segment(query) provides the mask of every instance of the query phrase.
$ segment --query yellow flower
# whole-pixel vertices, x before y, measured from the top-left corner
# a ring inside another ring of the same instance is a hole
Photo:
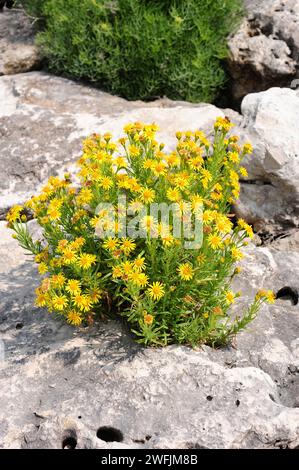
[[[117,249],[118,245],[119,242],[117,238],[113,238],[109,237],[103,244],[103,247],[108,250],[111,251],[115,251]]]
[[[229,152],[228,157],[230,161],[237,164],[238,162],[239,164],[240,157],[239,159],[239,154],[236,152]]]
[[[80,192],[77,197],[77,203],[80,205],[89,204],[93,197],[93,195],[92,191],[88,188],[82,188]]]
[[[141,287],[145,287],[148,283],[148,276],[144,273],[139,273],[138,281],[137,284]]]
[[[218,117],[214,125],[215,129],[226,133],[227,132],[233,127],[233,125],[228,118],[226,118]]]
[[[81,286],[80,281],[72,279],[70,279],[67,284],[66,289],[66,291],[73,295],[79,294],[81,290]]]
[[[140,155],[141,151],[138,147],[134,145],[130,145],[128,149],[130,156],[134,157],[138,157]]]
[[[51,282],[51,286],[55,288],[61,288],[64,286],[66,279],[63,273],[60,273],[56,275],[52,275],[50,279]]]
[[[229,219],[225,216],[218,216],[216,222],[216,230],[221,233],[225,234],[230,232],[232,228],[232,224]]]
[[[206,258],[205,254],[201,253],[196,257],[198,258],[196,258],[198,263],[201,264],[205,262]]]
[[[139,272],[143,270],[145,267],[145,258],[143,257],[137,257],[133,262],[133,266],[135,270]]]
[[[112,275],[113,279],[116,279],[122,277],[123,273],[122,268],[118,266],[114,266],[112,269]]]
[[[120,248],[127,257],[131,252],[132,251],[136,248],[136,243],[131,240],[127,238],[123,238],[125,239],[122,239],[122,243],[120,244]]]
[[[176,188],[172,188],[174,189],[168,189],[166,194],[168,199],[173,202],[177,202],[181,199],[181,195],[180,191]]]
[[[178,189],[185,190],[188,188],[190,182],[189,179],[189,174],[186,172],[181,172],[174,178],[175,184]]]
[[[158,176],[163,176],[165,175],[167,170],[166,165],[161,161],[159,161],[154,164],[152,169],[155,175]]]
[[[155,191],[146,187],[142,190],[140,195],[141,201],[145,203],[145,204],[154,202],[155,196]]]
[[[69,244],[69,247],[74,250],[78,250],[82,248],[86,242],[86,240],[82,237],[77,237],[74,241]]]
[[[238,221],[238,225],[245,231],[248,237],[252,238],[254,237],[254,233],[251,226],[246,223],[243,219],[239,219]]]
[[[89,291],[89,295],[93,303],[95,303],[99,301],[101,299],[103,291],[99,288],[95,287]]]
[[[82,322],[82,317],[80,313],[74,310],[71,310],[67,315],[67,322],[72,325],[77,326],[79,326]]]
[[[176,153],[174,152],[169,155],[165,157],[165,159],[167,163],[170,167],[175,166],[179,166],[180,160],[180,159]]]
[[[64,295],[62,295],[60,296],[57,295],[52,298],[52,304],[54,309],[60,311],[64,310],[65,308],[68,304],[68,300],[66,296]]]
[[[161,236],[163,246],[168,247],[174,244],[175,240],[173,236],[171,234],[165,235],[161,234],[160,236]]]
[[[243,153],[246,154],[252,154],[253,150],[253,148],[251,144],[249,143],[245,143],[243,147]]]
[[[126,261],[121,264],[121,268],[123,272],[125,275],[129,275],[133,270],[133,263],[129,262],[130,261]]]
[[[217,249],[221,247],[222,243],[221,237],[218,235],[214,233],[211,233],[208,237],[208,242],[212,249]]]
[[[194,275],[194,271],[192,266],[188,263],[183,263],[177,268],[180,278],[186,281],[188,281],[192,279]]]
[[[153,323],[154,317],[150,314],[145,314],[144,317],[144,321],[147,325],[151,325]]]
[[[39,307],[43,307],[46,306],[49,299],[48,294],[47,294],[39,289],[36,289],[36,294],[37,296],[35,301],[35,305]]]
[[[6,217],[6,219],[9,223],[13,223],[14,222],[18,219],[20,218],[20,214],[22,210],[22,206],[18,205],[12,207],[9,211]]]
[[[198,171],[202,167],[203,163],[203,158],[200,156],[196,156],[198,157],[191,158],[188,162],[188,163],[193,170]]]
[[[204,223],[207,224],[211,223],[214,219],[215,215],[212,211],[208,210],[205,210],[203,213],[202,218]]]
[[[165,293],[163,284],[160,282],[153,282],[150,286],[147,291],[148,295],[154,300],[159,300],[163,297]]]
[[[47,213],[49,220],[54,221],[60,218],[61,216],[61,212],[55,207],[49,207]]]
[[[109,190],[113,185],[113,181],[110,177],[106,176],[104,177],[102,177],[99,183],[100,187],[101,187],[105,190]]]
[[[244,254],[236,247],[232,247],[231,250],[231,254],[232,258],[236,261],[241,260],[244,258]]]
[[[73,263],[76,262],[77,258],[77,256],[75,252],[69,248],[66,248],[63,252],[62,260],[64,264],[68,265]]]
[[[154,161],[156,160],[149,159],[145,159],[143,163],[143,168],[146,169],[153,169],[156,162]]]
[[[143,227],[147,229],[147,230],[151,229],[155,226],[155,222],[153,216],[148,215],[144,217],[143,217],[141,222]]]
[[[139,283],[139,279],[140,273],[136,272],[137,271],[133,271],[129,273],[128,278],[132,283],[133,281],[133,283],[138,285]]]
[[[43,275],[44,274],[48,271],[48,267],[46,263],[42,262],[41,262],[38,267],[39,274]]]
[[[248,173],[246,169],[247,168],[241,167],[240,166],[240,170],[239,170],[242,177],[248,177]]]
[[[266,298],[267,302],[271,304],[275,303],[276,297],[273,291],[269,290],[268,290],[266,294]]]
[[[81,294],[77,294],[73,297],[73,301],[74,305],[82,311],[89,311],[91,308],[92,304],[92,300],[90,296]]]
[[[122,157],[120,156],[116,158],[113,162],[118,168],[126,168],[127,166],[127,161]]]
[[[234,303],[235,299],[235,295],[232,291],[228,291],[226,294],[226,300],[228,304]]]
[[[77,263],[82,269],[88,269],[95,263],[97,258],[96,255],[84,253],[85,254],[81,254],[78,258]]]

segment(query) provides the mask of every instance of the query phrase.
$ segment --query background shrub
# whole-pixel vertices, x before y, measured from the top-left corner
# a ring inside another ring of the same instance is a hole
[[[106,90],[129,99],[149,99],[160,96],[191,101],[213,101],[226,79],[222,61],[227,54],[226,38],[241,18],[241,0],[80,0],[43,0],[23,0],[24,6],[33,14],[44,17],[45,30],[39,34],[39,42],[49,60],[49,68],[54,72],[82,79],[90,80]]]

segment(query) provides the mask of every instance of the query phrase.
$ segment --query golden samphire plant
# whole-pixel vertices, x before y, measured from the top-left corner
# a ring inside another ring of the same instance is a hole
[[[23,207],[15,206],[8,213],[7,220],[21,246],[32,253],[43,280],[37,290],[36,304],[62,316],[72,325],[91,323],[98,317],[109,312],[126,317],[138,341],[155,346],[173,343],[222,345],[254,319],[263,301],[274,302],[273,291],[259,291],[249,308],[237,316],[230,315],[230,307],[241,294],[231,291],[232,280],[241,270],[236,264],[243,258],[241,249],[253,235],[252,228],[242,219],[234,225],[231,219],[230,206],[239,197],[239,175],[246,176],[246,169],[240,165],[244,155],[252,153],[251,144],[238,146],[238,136],[228,136],[232,125],[227,118],[219,118],[215,121],[213,138],[209,141],[203,132],[177,132],[177,149],[170,153],[163,152],[164,146],[155,140],[156,124],[147,125],[137,122],[124,126],[125,135],[114,144],[111,134],[94,134],[84,141],[83,153],[79,161],[79,182],[73,184],[68,174],[62,179],[52,176],[39,195],[31,198]],[[34,242],[27,228],[26,219],[29,211],[43,229],[43,238]]]

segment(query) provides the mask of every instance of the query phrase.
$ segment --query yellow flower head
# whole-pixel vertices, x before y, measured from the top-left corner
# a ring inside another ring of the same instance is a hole
[[[220,236],[214,233],[211,233],[208,237],[208,243],[211,248],[215,250],[221,247],[222,243],[222,240]]]
[[[92,300],[90,296],[88,295],[80,294],[76,294],[73,298],[73,302],[76,307],[81,311],[85,311],[85,312],[90,310],[92,305]]]
[[[60,311],[64,310],[67,306],[68,304],[68,300],[66,296],[64,295],[55,295],[52,299],[52,305],[54,309]]]
[[[116,279],[122,277],[123,273],[123,271],[120,266],[114,266],[112,269],[112,275],[113,279]]]
[[[271,304],[275,303],[276,297],[273,291],[272,290],[268,290],[266,294],[266,301]]]
[[[252,154],[253,150],[253,148],[251,144],[249,143],[245,143],[243,147],[243,153],[246,154]]]
[[[67,317],[67,322],[72,325],[77,326],[79,326],[82,322],[82,318],[81,313],[80,313],[75,310],[72,310],[68,312]]]
[[[38,267],[38,270],[41,275],[46,274],[44,273],[48,272],[48,267],[46,263],[42,262],[41,262]]]
[[[140,196],[142,202],[146,204],[151,203],[154,201],[155,197],[155,191],[152,189],[150,189],[146,187],[143,189],[142,190]]]
[[[120,246],[120,248],[127,257],[136,247],[136,246],[135,242],[130,239],[126,238],[124,238],[121,243]]]
[[[77,260],[77,264],[83,269],[85,270],[90,268],[96,261],[97,258],[96,255],[84,253],[79,256]]]
[[[68,292],[72,295],[75,295],[80,293],[81,291],[81,284],[79,280],[70,279],[67,283],[66,290]]]
[[[58,273],[60,274],[52,275],[50,279],[51,285],[52,287],[57,288],[62,288],[64,285],[66,281],[66,279],[63,273]]]
[[[129,155],[132,157],[138,157],[140,155],[141,151],[141,149],[134,145],[130,145],[128,149]]]
[[[114,251],[118,248],[119,240],[117,238],[113,238],[109,237],[103,244],[103,246],[106,250],[110,251]]]
[[[168,199],[173,202],[177,202],[180,201],[181,197],[182,197],[180,191],[176,188],[171,188],[169,189],[168,189],[166,194]]]
[[[229,304],[234,303],[235,299],[235,295],[232,291],[228,291],[226,294],[225,299],[226,297],[226,302]]]
[[[72,249],[68,248],[65,248],[63,252],[62,260],[65,265],[69,265],[75,263],[77,259],[77,255],[76,254]]]
[[[194,275],[194,271],[192,266],[188,263],[183,263],[177,268],[180,278],[186,281],[188,281],[192,279]]]
[[[145,267],[145,258],[143,257],[137,257],[133,262],[133,266],[135,270],[139,272],[143,270]]]
[[[164,289],[164,285],[160,282],[153,282],[149,287],[147,291],[148,294],[153,300],[158,301],[163,297],[165,293]]]
[[[145,314],[144,317],[144,322],[148,325],[152,325],[154,318],[151,314]]]
[[[105,190],[109,190],[113,185],[113,179],[107,176],[103,176],[105,177],[102,177],[99,183],[100,187],[101,187]]]

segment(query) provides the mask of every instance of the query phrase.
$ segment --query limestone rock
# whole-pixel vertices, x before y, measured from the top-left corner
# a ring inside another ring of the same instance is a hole
[[[130,102],[87,86],[80,85],[72,81],[38,72],[0,77],[0,152],[2,156],[0,162],[0,216],[13,204],[23,202],[36,192],[39,186],[45,182],[50,175],[75,170],[74,163],[80,154],[82,139],[93,132],[111,131],[115,137],[120,137],[124,123],[139,120],[146,122],[155,122],[162,128],[157,137],[169,147],[175,146],[175,131],[202,128],[209,129],[217,116],[223,116],[222,112],[213,105],[203,104],[195,105],[163,99],[152,103]]]
[[[37,47],[34,43],[35,32],[34,27],[34,20],[26,15],[25,12],[20,9],[14,10],[5,10],[0,13],[0,75],[7,75],[25,72],[40,68],[41,64],[41,57]]]
[[[246,159],[244,163],[248,170],[249,177],[243,181],[240,200],[236,205],[235,210],[238,216],[243,217],[249,222],[254,224],[257,230],[272,231],[276,232],[299,226],[299,187],[298,183],[299,173],[299,94],[295,90],[287,89],[273,88],[263,92],[247,95],[242,102],[241,111],[243,115],[243,120],[236,129],[236,133],[241,135],[242,139],[251,141],[254,148],[254,154]]]
[[[247,16],[234,36],[229,40],[230,56],[228,63],[230,73],[232,77],[232,94],[235,101],[239,102],[246,95],[253,92],[262,91],[275,86],[290,87],[293,81],[299,77],[298,67],[299,63],[299,31],[298,27],[299,15],[299,4],[297,0],[247,0],[246,4],[247,10]]]
[[[10,231],[0,222],[0,256],[3,261],[0,267],[0,337],[5,355],[0,366],[1,407],[0,412],[0,448],[61,448],[70,430],[76,438],[78,448],[265,448],[293,448],[299,445],[299,409],[296,401],[299,396],[299,342],[298,333],[299,319],[298,308],[282,301],[273,306],[264,307],[253,324],[237,337],[235,348],[229,347],[217,350],[205,347],[194,350],[187,347],[172,346],[163,349],[153,348],[146,349],[136,344],[121,322],[111,320],[91,328],[76,329],[63,323],[45,311],[34,307],[34,290],[38,280],[37,271],[11,237]],[[299,272],[299,254],[276,253],[266,248],[249,247],[247,259],[243,263],[243,274],[236,283],[235,289],[241,289],[244,297],[239,309],[250,300],[260,286],[276,290],[288,283],[297,283]],[[107,426],[119,430],[115,437],[123,442],[104,442],[100,428]]]

